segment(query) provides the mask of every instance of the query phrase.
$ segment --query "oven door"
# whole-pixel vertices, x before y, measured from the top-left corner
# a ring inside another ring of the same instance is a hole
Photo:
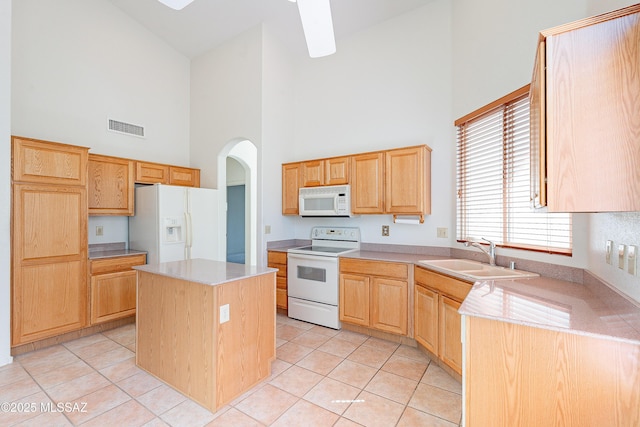
[[[338,306],[338,258],[329,256],[307,255],[288,253],[288,296],[296,298]]]

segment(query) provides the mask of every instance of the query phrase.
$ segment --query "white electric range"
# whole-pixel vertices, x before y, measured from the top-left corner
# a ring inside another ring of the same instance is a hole
[[[339,282],[338,257],[342,254],[358,250],[360,246],[360,230],[356,227],[313,227],[311,232],[312,242],[311,246],[288,249],[288,317],[340,330],[341,326],[339,319]]]

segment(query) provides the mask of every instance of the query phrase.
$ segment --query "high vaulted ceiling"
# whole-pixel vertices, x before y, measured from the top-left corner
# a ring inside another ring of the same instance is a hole
[[[189,58],[195,57],[219,45],[225,41],[263,22],[268,25],[275,35],[296,55],[305,55],[307,50],[296,4],[286,0],[196,0],[180,11],[173,10],[156,0],[109,0],[115,5],[152,32]],[[433,0],[331,0],[332,14],[338,52],[340,48],[340,40],[368,27],[427,4]]]

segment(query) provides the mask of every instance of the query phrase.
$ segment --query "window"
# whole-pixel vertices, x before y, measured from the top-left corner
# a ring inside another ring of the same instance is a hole
[[[571,233],[571,215],[562,213],[548,213],[531,208],[530,189],[529,85],[520,89],[456,121],[457,133],[457,241],[485,238],[493,241],[499,246],[571,255],[572,244]]]

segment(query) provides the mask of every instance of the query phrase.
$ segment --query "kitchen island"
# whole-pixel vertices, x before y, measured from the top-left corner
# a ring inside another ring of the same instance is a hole
[[[200,259],[135,266],[137,273],[137,299],[136,364],[140,367],[210,410],[215,411],[269,376],[275,355],[275,269]]]

